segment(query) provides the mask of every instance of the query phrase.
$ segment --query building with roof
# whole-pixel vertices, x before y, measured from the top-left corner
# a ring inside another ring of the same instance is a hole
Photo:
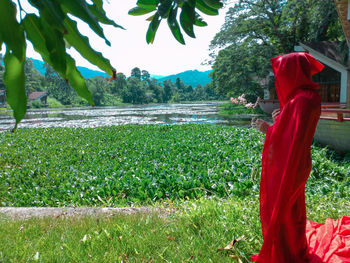
[[[325,67],[321,72],[314,76],[314,81],[320,85],[320,93],[323,104],[331,103],[336,104],[347,104],[347,97],[349,77],[350,75],[348,70],[346,57],[342,51],[341,43],[337,42],[322,41],[320,42],[300,43],[300,45],[295,47],[295,51],[305,51],[307,52],[321,62]]]
[[[30,103],[34,101],[40,101],[42,105],[47,105],[47,93],[45,92],[32,92],[27,95],[28,99],[28,103]]]

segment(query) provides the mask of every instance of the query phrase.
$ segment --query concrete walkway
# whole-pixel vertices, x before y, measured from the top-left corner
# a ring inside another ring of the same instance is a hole
[[[40,218],[45,217],[56,217],[83,216],[92,216],[96,215],[111,216],[119,214],[124,214],[129,215],[139,213],[156,213],[166,217],[169,213],[173,213],[176,209],[172,207],[125,207],[121,208],[99,207],[64,207],[60,208],[52,207],[0,207],[0,217],[1,215],[15,219],[28,219],[34,217]]]

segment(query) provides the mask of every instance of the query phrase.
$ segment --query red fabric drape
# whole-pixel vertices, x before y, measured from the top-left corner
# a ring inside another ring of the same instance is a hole
[[[348,248],[350,240],[350,217],[345,217],[340,221],[327,220],[329,226],[306,220],[305,197],[305,185],[311,169],[311,145],[320,113],[321,102],[317,84],[312,81],[312,75],[318,73],[323,69],[323,65],[307,53],[293,53],[273,58],[271,61],[275,76],[275,85],[281,107],[281,111],[274,124],[268,130],[266,135],[262,158],[262,167],[260,191],[260,215],[263,237],[263,245],[259,254],[252,257],[253,262],[269,263],[327,262],[331,263],[350,262],[350,253]],[[333,252],[329,253],[330,245]]]

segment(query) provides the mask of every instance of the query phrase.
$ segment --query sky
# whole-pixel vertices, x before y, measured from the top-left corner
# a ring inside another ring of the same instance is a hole
[[[154,43],[148,45],[146,42],[146,34],[149,22],[145,20],[150,15],[138,16],[129,16],[127,11],[136,6],[136,0],[110,0],[103,3],[108,17],[127,29],[124,30],[110,26],[103,26],[106,37],[111,43],[111,47],[107,46],[103,39],[99,38],[85,23],[81,22],[78,26],[82,34],[89,37],[91,46],[96,50],[102,52],[103,55],[111,61],[112,66],[116,68],[117,72],[122,72],[128,77],[133,67],[138,67],[142,70],[147,70],[150,74],[163,76],[175,74],[188,70],[192,70],[196,69],[203,71],[211,69],[209,65],[201,65],[205,60],[209,59],[209,46],[210,42],[219,31],[225,20],[225,13],[228,7],[219,11],[219,16],[208,16],[204,14],[202,16],[209,26],[205,27],[195,27],[196,38],[194,39],[189,37],[183,32],[186,43],[185,46],[177,42],[170,31],[165,19],[163,20],[158,30]],[[78,66],[82,66],[97,70],[98,68],[91,64],[79,55],[76,51],[71,49],[69,52],[76,60]],[[40,55],[36,53],[30,44],[27,45],[27,57],[41,59]],[[26,4],[21,3],[25,9]]]

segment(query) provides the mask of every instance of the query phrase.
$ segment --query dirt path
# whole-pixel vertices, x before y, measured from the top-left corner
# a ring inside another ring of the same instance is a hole
[[[119,214],[124,214],[129,215],[139,213],[156,213],[166,217],[169,213],[173,213],[176,209],[172,207],[126,207],[122,208],[98,207],[81,207],[77,208],[73,207],[64,207],[60,208],[52,207],[0,207],[0,216],[3,215],[15,219],[28,219],[34,217],[54,217],[85,216],[92,216],[96,215],[111,216]]]

